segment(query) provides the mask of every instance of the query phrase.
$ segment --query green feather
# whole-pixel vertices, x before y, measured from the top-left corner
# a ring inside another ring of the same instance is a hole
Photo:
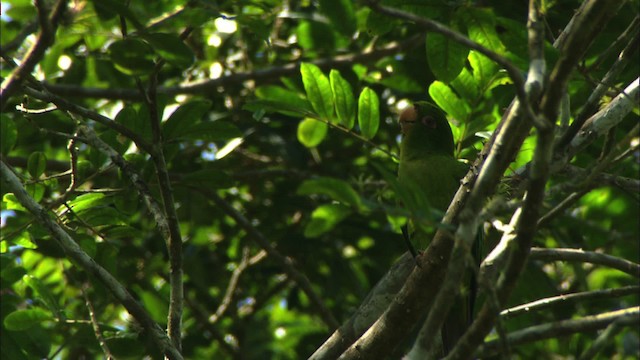
[[[412,107],[404,110],[400,116],[400,123],[403,134],[400,149],[400,158],[398,174],[398,181],[400,185],[411,192],[421,194],[433,214],[434,210],[442,217],[460,184],[460,180],[468,170],[468,166],[460,162],[454,157],[454,141],[450,126],[444,114],[441,110],[428,103],[418,102]],[[476,294],[470,294],[469,287],[461,290],[461,295],[456,301],[445,322],[442,332],[444,351],[450,350],[469,324],[471,317],[471,299]],[[427,231],[424,227],[412,225],[417,221],[412,221],[408,231],[411,243],[419,250],[423,250],[427,247],[433,236],[433,231]],[[471,285],[472,290],[476,285]]]

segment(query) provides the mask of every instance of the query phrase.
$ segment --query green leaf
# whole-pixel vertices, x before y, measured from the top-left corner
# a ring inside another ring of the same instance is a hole
[[[10,210],[16,210],[20,211],[27,212],[27,209],[23,207],[16,197],[13,193],[8,193],[3,195],[3,209]]]
[[[458,21],[462,21],[467,29],[469,38],[474,41],[493,51],[503,54],[506,50],[499,37],[496,31],[496,17],[492,10],[487,8],[471,7],[461,7],[460,12],[456,14]]]
[[[23,231],[15,236],[7,239],[5,239],[11,242],[12,244],[20,246],[27,249],[35,249],[38,247],[37,244],[32,241],[30,234],[28,231]]]
[[[339,204],[324,204],[314,210],[311,216],[311,221],[306,226],[304,232],[304,236],[311,238],[317,237],[333,229],[341,221],[351,214],[351,210],[343,205]]]
[[[316,65],[308,63],[301,63],[301,72],[303,84],[309,100],[313,108],[321,118],[331,121],[333,118],[333,112],[332,93],[329,80]]]
[[[429,94],[433,100],[438,106],[455,119],[461,121],[467,120],[470,110],[466,102],[459,99],[457,95],[453,92],[449,86],[439,81],[434,81],[429,87]]]
[[[103,206],[101,207],[97,207],[85,210],[80,216],[83,222],[91,226],[97,227],[95,226],[113,225],[124,224],[127,222],[127,218],[121,213],[114,208],[110,206]]]
[[[377,94],[372,89],[365,87],[361,93],[358,102],[358,123],[362,134],[365,138],[370,139],[376,135],[379,127],[379,102]]]
[[[298,189],[297,194],[302,195],[319,194],[328,196],[334,200],[349,206],[359,209],[361,208],[361,199],[357,192],[346,181],[334,178],[325,177],[321,177],[304,181]]]
[[[63,314],[63,313],[55,297],[47,285],[46,285],[36,277],[29,275],[24,275],[22,281],[28,286],[37,294],[39,298],[47,307],[53,314]],[[48,313],[46,317],[49,317]]]
[[[12,254],[4,253],[1,255],[0,264],[2,264],[2,269],[0,273],[3,285],[6,286],[10,286],[16,283],[21,280],[26,273],[26,269],[23,267],[16,264],[15,261],[16,257]],[[25,230],[23,233],[27,233]]]
[[[171,64],[181,69],[187,68],[193,64],[195,58],[193,52],[177,35],[168,33],[153,33],[151,34],[143,34],[141,37],[151,45],[157,54]]]
[[[9,153],[16,143],[18,134],[17,128],[14,121],[3,113],[0,117],[0,148],[1,154],[5,155]]]
[[[91,236],[84,234],[79,234],[74,237],[74,239],[82,249],[84,251],[91,257],[93,258],[97,251],[97,244],[95,239]],[[113,240],[116,237],[111,236],[111,232],[105,232],[104,234],[106,238]],[[129,238],[135,236],[135,231],[129,231],[128,234]]]
[[[278,113],[289,116],[296,117],[315,116],[315,115],[309,103],[307,107],[298,107],[285,102],[269,100],[256,100],[246,103],[242,109],[254,112],[254,118],[258,120],[262,118],[266,112]]]
[[[136,131],[140,131],[140,124],[139,124],[141,116],[138,116],[138,112],[136,110],[133,106],[125,106],[120,110],[116,116],[115,121],[127,127],[132,130]]]
[[[162,131],[164,140],[167,141],[177,138],[189,132],[190,127],[201,121],[204,115],[208,112],[211,107],[211,102],[207,100],[195,100],[183,104],[178,107],[162,125]]]
[[[448,82],[456,78],[460,73],[464,67],[469,49],[445,36],[437,33],[429,33],[426,38],[427,59],[431,70],[437,79],[444,82]]]
[[[350,0],[320,0],[320,9],[330,20],[332,25],[337,31],[346,36],[351,36],[356,30],[356,19],[353,7],[353,2]]]
[[[45,321],[54,320],[50,313],[40,308],[31,308],[33,309],[17,310],[7,315],[4,320],[4,325],[7,330],[16,331],[26,330]]]
[[[387,33],[393,29],[396,25],[396,21],[392,18],[374,11],[369,11],[366,21],[366,27],[369,33],[375,36],[383,35]]]
[[[133,13],[124,2],[116,0],[92,0],[97,14],[102,18],[107,19],[115,17],[117,15],[121,15],[132,23],[137,30],[144,30],[144,25],[139,21]]]
[[[87,193],[79,196],[69,202],[68,205],[74,212],[78,214],[95,207],[102,206],[106,204],[110,204],[111,200],[102,193]],[[67,208],[65,207],[61,207],[61,210]]]
[[[476,52],[477,51],[471,51],[468,57],[469,62],[473,71],[473,76],[475,80],[483,91],[489,90],[491,86],[490,85],[493,79],[497,78],[498,72],[498,68],[496,64],[491,60],[485,56]]]
[[[272,101],[281,104],[281,108],[279,112],[287,112],[286,109],[299,109],[299,111],[292,111],[298,115],[301,113],[309,114],[313,112],[311,105],[308,100],[298,93],[280,86],[270,85],[258,87],[255,92],[256,96],[260,99]]]
[[[456,78],[452,81],[448,83],[460,96],[462,98],[470,100],[468,101],[473,101],[477,99],[479,95],[479,85],[470,70],[465,67]]]
[[[114,205],[118,211],[124,214],[134,214],[139,209],[139,205],[140,201],[137,192],[132,188],[127,188],[115,195],[113,201]]]
[[[136,292],[138,293],[145,308],[156,322],[166,321],[166,315],[168,311],[169,306],[166,300],[156,292],[140,290]]]
[[[341,125],[349,129],[353,128],[355,120],[355,99],[350,85],[341,75],[339,71],[332,69],[330,72],[330,81],[333,97],[333,101],[335,105],[336,113]]]
[[[34,152],[29,156],[27,166],[28,171],[32,178],[37,179],[43,174],[46,168],[46,157],[44,153],[37,151],[39,152]]]
[[[39,183],[29,183],[25,185],[25,189],[30,196],[35,200],[33,201],[39,202],[43,197],[46,191],[46,187],[43,184]]]
[[[311,118],[305,118],[298,124],[297,135],[299,142],[308,148],[315,147],[323,141],[326,136],[328,129],[328,125],[325,123],[319,120]]]
[[[336,45],[336,38],[335,33],[329,24],[315,21],[310,21],[302,20],[296,29],[296,33],[300,47],[312,53],[322,50],[330,52],[335,51]]]
[[[127,75],[145,75],[151,73],[154,68],[154,60],[155,54],[153,48],[145,42],[139,39],[131,38],[127,38],[127,39],[116,41],[109,46],[109,55],[116,68]]]

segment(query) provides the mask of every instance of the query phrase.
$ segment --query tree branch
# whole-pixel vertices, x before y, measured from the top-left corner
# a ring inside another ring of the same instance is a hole
[[[577,249],[567,249],[557,248],[553,249],[535,248],[531,248],[531,259],[550,261],[564,261],[585,262],[608,267],[619,270],[637,278],[640,278],[640,264],[638,264],[628,260],[605,254]]]
[[[565,148],[577,134],[587,120],[596,110],[602,97],[615,83],[617,77],[626,67],[631,61],[632,56],[638,48],[638,38],[640,35],[637,28],[640,22],[640,18],[638,15],[626,30],[628,31],[635,27],[635,38],[630,41],[621,53],[597,86],[592,92],[573,123],[556,143],[556,151]]]
[[[137,147],[152,155],[153,149],[149,143],[138,134],[132,131],[127,127],[93,111],[75,104],[66,100],[59,96],[53,94],[46,90],[37,90],[25,85],[24,90],[26,94],[42,101],[55,104],[58,109],[64,110],[78,115],[85,118],[93,120],[121,134],[130,139],[135,143]]]
[[[640,99],[640,78],[636,78],[618,95],[604,108],[599,111],[587,120],[584,125],[568,146],[566,150],[567,157],[571,158],[578,152],[584,148],[598,137],[604,135],[614,126],[618,124],[623,120],[625,115],[631,112]]]
[[[332,360],[338,358],[342,352],[361,336],[384,312],[403,285],[411,272],[415,266],[415,259],[406,251],[403,255],[379,281],[367,296],[353,315],[338,329],[310,356],[309,360]]]
[[[280,253],[258,230],[254,228],[250,221],[239,212],[231,205],[214,192],[207,189],[197,188],[197,190],[202,192],[226,213],[243,229],[256,241],[261,248],[265,250],[270,257],[274,259],[309,298],[315,309],[328,327],[333,330],[340,326],[320,297],[313,289],[311,283],[307,277],[296,268],[292,259]]]
[[[569,303],[579,303],[586,300],[609,299],[635,294],[640,294],[640,286],[628,286],[624,287],[601,290],[580,292],[567,294],[541,299],[504,310],[499,315],[505,318],[511,318],[522,315],[541,310],[558,305],[563,305]],[[530,258],[535,258],[532,254]]]
[[[526,119],[535,122],[536,118],[533,114],[525,88],[525,80],[521,73],[521,71],[506,58],[487,48],[471,40],[465,36],[436,21],[418,16],[408,12],[380,5],[378,1],[366,1],[367,5],[373,10],[379,13],[396,18],[411,21],[428,31],[439,33],[460,44],[477,51],[495,62],[504,68],[513,82],[518,99],[521,103]]]
[[[530,342],[569,335],[576,333],[581,333],[590,332],[604,328],[615,322],[620,326],[636,326],[640,320],[640,307],[633,307],[616,311],[583,317],[579,319],[564,320],[540,325],[533,326],[517,331],[513,332],[508,335],[508,341],[513,345],[524,344]],[[497,354],[499,349],[499,345],[497,340],[492,340],[481,346],[476,353],[476,356],[482,358],[491,356]]]
[[[184,84],[170,87],[157,87],[158,94],[170,95],[189,94],[208,94],[216,91],[220,87],[236,85],[248,81],[253,81],[257,83],[265,83],[283,76],[289,76],[298,75],[300,70],[300,63],[290,63],[285,65],[252,71],[233,74],[201,82]],[[424,34],[419,34],[401,42],[395,42],[378,49],[357,53],[349,54],[309,61],[323,69],[350,67],[355,63],[366,63],[373,62],[387,56],[399,53],[420,45],[424,42]],[[88,88],[76,85],[42,83],[44,87],[56,94],[62,96],[70,96],[137,101],[142,100],[141,94],[136,89],[110,89]]]
[[[0,163],[0,173],[3,187],[8,191],[13,193],[19,201],[51,235],[65,252],[67,256],[81,267],[89,274],[97,278],[142,326],[149,333],[155,344],[169,359],[181,360],[183,358],[179,351],[174,347],[165,333],[128,291],[116,279],[85,252],[79,246],[52,218],[47,210],[41,207],[27,192],[22,186],[20,181],[2,159]]]
[[[0,110],[4,109],[8,100],[13,94],[30,75],[34,68],[41,60],[45,54],[47,48],[53,44],[59,20],[65,10],[67,1],[65,0],[58,0],[54,6],[50,15],[47,14],[46,3],[44,0],[35,0],[34,4],[37,10],[40,29],[35,42],[28,51],[20,65],[12,71],[10,75],[4,81],[0,89]]]

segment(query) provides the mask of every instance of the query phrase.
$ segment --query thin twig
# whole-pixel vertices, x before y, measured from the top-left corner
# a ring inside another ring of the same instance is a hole
[[[231,304],[239,283],[240,277],[249,266],[257,263],[266,257],[266,251],[262,250],[254,256],[250,258],[250,250],[248,247],[244,247],[241,261],[236,267],[233,272],[222,300],[220,304],[214,313],[214,314],[209,317],[209,323],[214,324],[223,316]]]
[[[49,212],[40,205],[29,195],[13,172],[4,162],[0,160],[0,175],[3,187],[9,192],[13,193],[19,201],[53,237],[69,258],[82,267],[84,271],[98,279],[141,325],[147,331],[156,346],[170,359],[181,360],[182,356],[172,344],[170,340],[162,329],[150,316],[147,312],[122,284],[85,252],[80,247],[76,241],[49,216]]]
[[[533,248],[531,250],[531,259],[550,261],[566,261],[585,262],[608,267],[619,270],[635,277],[640,278],[640,265],[631,261],[611,255],[577,249],[555,248],[556,249]]]
[[[529,98],[525,90],[525,80],[521,73],[521,71],[506,58],[474,41],[463,35],[436,21],[409,13],[401,10],[380,5],[378,1],[366,1],[367,5],[373,10],[379,13],[387,15],[395,18],[407,20],[413,22],[426,30],[441,34],[454,41],[479,52],[495,62],[504,68],[513,82],[518,100],[521,102],[526,118],[538,126],[543,126],[544,124],[538,122],[531,108]]]
[[[82,286],[81,285],[80,289],[84,298],[85,302],[89,315],[91,324],[94,331],[94,334],[107,360],[114,360],[116,359],[112,354],[102,334],[98,320],[92,303],[87,293],[89,286],[90,285],[86,284]]]
[[[621,326],[636,326],[640,320],[640,306],[583,317],[578,319],[564,320],[533,326],[513,332],[508,335],[508,341],[513,345],[523,344],[536,341],[552,338],[556,338],[576,333],[586,333],[605,328],[616,321]],[[475,355],[480,358],[489,357],[497,352],[499,345],[497,340],[493,340],[486,343],[479,348]]]
[[[246,217],[236,210],[233,206],[223,199],[216,193],[206,189],[198,188],[197,190],[202,192],[226,213],[235,220],[238,225],[247,232],[252,239],[257,242],[260,247],[265,250],[270,257],[276,261],[309,298],[315,309],[319,314],[327,326],[331,329],[339,328],[339,324],[319,296],[313,289],[310,281],[302,272],[297,269],[292,259],[282,254],[269,242],[265,236],[256,229]]]
[[[224,76],[218,78],[195,83],[191,83],[168,87],[158,87],[156,91],[160,94],[173,96],[183,94],[208,94],[220,87],[236,85],[249,81],[253,81],[257,84],[268,82],[282,77],[299,75],[300,63],[289,63],[284,65],[271,67],[247,72],[242,72]],[[324,70],[335,68],[351,67],[353,64],[373,62],[385,57],[399,53],[420,45],[424,42],[424,34],[418,34],[404,41],[391,43],[381,48],[363,52],[341,55],[309,61]],[[57,95],[66,96],[97,98],[120,100],[138,101],[142,99],[140,92],[136,89],[112,88],[108,89],[90,88],[76,85],[43,83],[44,87]]]
[[[34,44],[28,51],[20,65],[12,71],[3,83],[0,89],[0,110],[4,109],[10,97],[19,89],[21,84],[28,78],[35,67],[45,55],[46,49],[50,47],[54,42],[55,38],[55,34],[60,18],[66,7],[67,0],[57,0],[50,15],[47,12],[45,0],[35,0],[34,3],[37,11],[40,30]]]
[[[587,300],[610,299],[640,293],[640,286],[628,286],[624,287],[601,290],[589,291],[567,294],[541,299],[504,310],[499,315],[509,319],[521,315],[549,308],[558,305],[564,305],[568,303],[582,303]]]

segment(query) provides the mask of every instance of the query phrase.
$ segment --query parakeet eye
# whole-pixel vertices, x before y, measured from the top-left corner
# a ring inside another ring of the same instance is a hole
[[[437,126],[436,119],[430,116],[424,116],[421,120],[422,123],[426,126],[430,128],[435,129]]]

